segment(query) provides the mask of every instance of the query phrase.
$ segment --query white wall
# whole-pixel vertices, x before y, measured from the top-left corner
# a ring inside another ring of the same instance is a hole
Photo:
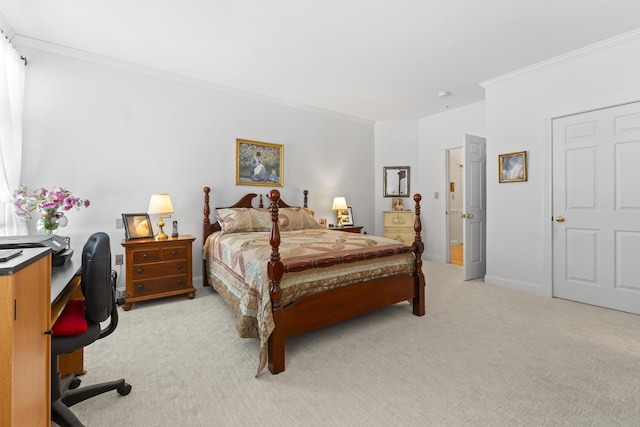
[[[383,235],[383,212],[392,210],[392,199],[383,197],[383,167],[388,166],[407,166],[411,167],[410,174],[409,189],[411,197],[403,201],[404,208],[414,210],[413,194],[420,193],[420,166],[417,160],[418,156],[418,122],[414,120],[395,120],[393,121],[382,121],[376,122],[375,129],[375,225],[374,235]]]
[[[552,261],[551,146],[551,118],[640,100],[640,35],[636,33],[603,43],[531,69],[485,83],[488,139],[487,150],[487,196],[488,200],[487,219],[487,269],[486,282],[552,296]],[[528,182],[499,184],[497,180],[498,155],[516,151],[528,151]]]
[[[420,186],[423,190],[423,207],[422,211],[423,231],[423,239],[425,243],[425,258],[444,263],[446,259],[446,248],[448,244],[446,237],[446,198],[449,183],[446,170],[446,150],[463,146],[465,134],[480,136],[486,136],[485,115],[485,106],[482,102],[473,104],[433,116],[424,118],[419,121],[419,150]],[[487,141],[487,146],[492,142]]]
[[[124,230],[115,230],[115,219],[126,213],[146,212],[151,193],[168,192],[173,202],[180,233],[191,234],[198,238],[194,244],[194,278],[201,275],[200,249],[204,186],[212,187],[212,207],[231,204],[247,192],[268,193],[271,187],[235,186],[236,137],[284,145],[284,185],[280,190],[284,200],[291,204],[303,204],[303,189],[309,189],[309,204],[318,217],[334,218],[335,214],[331,209],[332,198],[339,193],[347,197],[358,223],[370,229],[374,228],[374,123],[277,103],[263,97],[213,87],[191,80],[171,78],[145,70],[138,70],[75,58],[29,47],[18,48],[29,59],[26,81],[22,183],[31,187],[67,186],[75,195],[91,200],[90,208],[69,212],[69,225],[61,234],[70,235],[78,248],[93,231],[106,231],[112,236],[112,253],[124,253],[120,244]]]

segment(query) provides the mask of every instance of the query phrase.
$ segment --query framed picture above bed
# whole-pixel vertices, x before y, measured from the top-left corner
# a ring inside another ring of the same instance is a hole
[[[283,185],[284,145],[240,139],[236,139],[236,185],[279,186]]]

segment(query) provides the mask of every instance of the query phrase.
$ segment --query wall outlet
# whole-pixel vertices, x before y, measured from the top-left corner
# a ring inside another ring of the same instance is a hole
[[[119,254],[115,255],[115,265],[123,265],[123,256],[122,254]]]
[[[116,218],[115,223],[116,224],[115,228],[118,229],[122,229],[124,227],[123,223],[123,219],[121,218]]]

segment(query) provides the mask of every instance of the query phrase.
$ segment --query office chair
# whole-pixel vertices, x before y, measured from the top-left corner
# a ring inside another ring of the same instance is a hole
[[[73,352],[111,334],[116,328],[118,321],[117,305],[115,296],[116,274],[111,268],[111,257],[109,236],[101,231],[90,236],[83,248],[82,261],[81,287],[84,297],[84,301],[70,301],[53,328],[51,343],[51,420],[63,427],[83,425],[68,407],[111,390],[116,390],[121,395],[128,395],[132,387],[122,379],[115,381],[78,388],[80,380],[71,375],[62,380],[59,371],[59,355]],[[100,322],[110,319],[109,325],[102,330]],[[78,303],[80,307],[78,316]]]

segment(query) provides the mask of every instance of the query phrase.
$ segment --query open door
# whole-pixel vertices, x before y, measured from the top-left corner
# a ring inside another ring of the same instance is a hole
[[[486,138],[469,135],[465,135],[464,142],[464,166],[463,170],[464,180],[464,188],[463,219],[464,259],[464,280],[469,280],[485,276],[486,268]]]

